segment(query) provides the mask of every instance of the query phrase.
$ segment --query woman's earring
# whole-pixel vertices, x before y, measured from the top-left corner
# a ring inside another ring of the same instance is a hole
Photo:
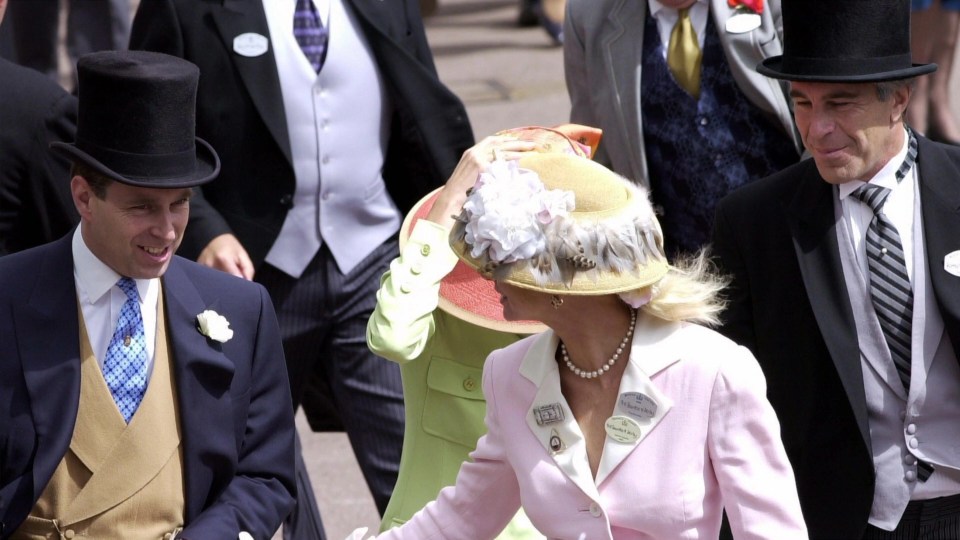
[[[552,306],[555,310],[560,308],[563,304],[564,300],[563,298],[557,295],[552,295],[550,302]]]

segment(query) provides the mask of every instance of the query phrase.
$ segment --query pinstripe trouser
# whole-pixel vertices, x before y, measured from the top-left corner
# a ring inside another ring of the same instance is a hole
[[[266,287],[276,308],[295,408],[302,404],[313,429],[343,430],[347,433],[361,469],[381,515],[385,509],[397,479],[404,427],[402,384],[398,365],[373,355],[365,344],[366,324],[374,308],[380,278],[399,251],[395,236],[376,248],[348,274],[342,274],[326,246],[321,248],[300,278],[294,278],[265,263],[257,272],[256,280]]]
[[[910,501],[896,529],[892,531],[885,531],[868,524],[863,540],[960,540],[960,495],[952,495],[946,497],[924,500]]]

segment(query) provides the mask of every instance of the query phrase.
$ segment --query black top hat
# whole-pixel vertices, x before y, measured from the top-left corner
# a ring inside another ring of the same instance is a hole
[[[53,142],[51,148],[73,160],[84,163],[108,177],[133,186],[159,188],[175,188],[196,186],[214,179],[219,172],[221,162],[210,144],[195,136],[195,109],[199,70],[193,63],[169,55],[143,51],[104,51],[83,55],[78,62],[78,125],[75,143]]]
[[[871,82],[902,79],[932,72],[937,69],[936,64],[913,64],[910,49],[910,0],[782,0],[782,11],[784,34],[784,54],[766,59],[757,66],[757,71],[770,77],[796,81],[844,82]]]

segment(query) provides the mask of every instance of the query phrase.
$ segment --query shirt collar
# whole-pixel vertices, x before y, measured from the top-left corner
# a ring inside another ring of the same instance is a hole
[[[119,280],[122,276],[115,271],[93,254],[83,239],[81,232],[83,223],[75,229],[72,241],[72,248],[74,263],[74,271],[77,284],[82,289],[90,303],[97,303]],[[152,279],[135,279],[141,302],[145,299]]]
[[[660,12],[664,10],[668,10],[677,11],[672,8],[665,7],[659,0],[648,0],[649,10],[652,17],[656,18]],[[707,5],[707,0],[698,0],[693,4],[702,4]]]
[[[906,157],[909,145],[910,134],[906,133],[901,147],[897,154],[886,163],[873,177],[866,181],[858,180],[853,180],[839,185],[839,196],[841,201],[851,194],[858,188],[864,184],[868,183],[892,189],[897,186],[896,173]],[[912,174],[909,170],[906,174]]]

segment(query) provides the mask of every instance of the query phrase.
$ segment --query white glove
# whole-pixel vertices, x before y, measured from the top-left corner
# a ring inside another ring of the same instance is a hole
[[[367,533],[368,529],[367,527],[362,527],[354,530],[345,540],[364,540],[364,535]],[[374,537],[369,537],[372,538]]]
[[[241,531],[238,536],[238,540],[254,540],[253,536],[248,532],[246,531]]]

